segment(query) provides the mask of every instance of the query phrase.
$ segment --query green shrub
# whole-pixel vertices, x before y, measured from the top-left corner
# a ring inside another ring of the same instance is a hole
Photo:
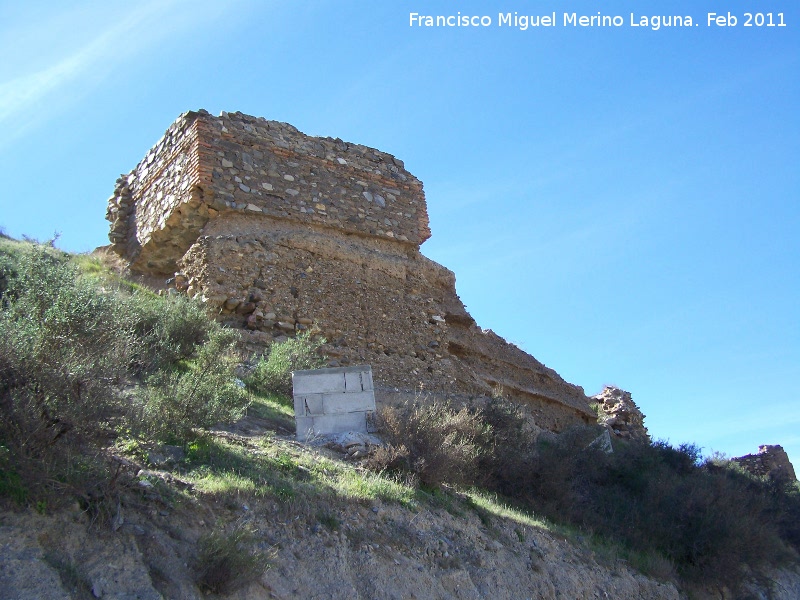
[[[745,565],[753,569],[780,561],[785,552],[778,521],[772,513],[770,496],[764,483],[732,469],[709,468],[699,463],[699,449],[691,444],[674,448],[663,441],[650,444],[616,443],[612,454],[606,454],[588,446],[595,432],[589,428],[570,431],[559,439],[545,437],[540,441],[529,487],[520,497],[536,510],[555,520],[565,521],[618,542],[638,552],[659,555],[673,564],[677,572],[687,581],[724,584],[734,587],[743,580]]]
[[[239,524],[228,531],[213,531],[201,537],[198,543],[198,553],[195,567],[198,586],[204,591],[215,593],[222,593],[230,591],[236,586],[244,585],[260,577],[269,566],[268,555],[255,548],[257,539],[254,532],[245,526]]]
[[[198,348],[196,357],[180,368],[159,371],[150,377],[140,391],[143,407],[142,423],[145,431],[153,437],[166,441],[185,441],[192,436],[192,429],[196,427],[209,427],[220,422],[232,422],[243,416],[249,403],[249,397],[242,384],[232,376],[237,360],[232,352],[232,345],[236,338],[235,333],[229,330],[218,329],[213,332],[207,342]]]
[[[645,557],[642,566],[663,577],[675,572],[686,582],[726,585],[733,589],[743,581],[749,569],[755,572],[767,565],[776,566],[791,553],[787,548],[800,549],[800,486],[781,481],[754,478],[738,470],[700,461],[700,448],[689,443],[674,447],[664,441],[649,444],[614,442],[614,453],[606,454],[593,443],[604,430],[596,426],[575,427],[560,434],[544,433],[536,435],[526,424],[519,407],[497,397],[479,411],[457,410],[443,403],[409,406],[402,410],[389,408],[381,411],[382,435],[389,445],[377,451],[367,462],[370,469],[404,469],[415,473],[423,484],[435,486],[445,482],[456,484],[480,484],[526,509],[600,537],[632,556]]]
[[[127,317],[125,325],[138,342],[130,359],[130,366],[134,373],[146,374],[171,365],[192,355],[197,347],[205,343],[218,327],[211,321],[202,305],[182,295],[161,297],[145,290],[135,289],[130,295],[122,296],[119,300]]]
[[[247,385],[257,392],[264,394],[280,394],[288,396],[292,395],[292,386],[291,373],[296,370],[317,369],[325,366],[326,362],[324,357],[319,354],[320,347],[325,343],[325,339],[312,337],[309,333],[304,332],[283,342],[277,342],[272,344],[266,357],[260,357],[256,364],[254,369],[247,379]]]
[[[176,435],[239,416],[247,405],[247,393],[235,385],[231,349],[234,334],[207,318],[200,303],[181,297],[165,298],[104,279],[82,276],[67,255],[48,246],[0,240],[0,279],[3,283],[0,319],[0,444],[9,454],[2,468],[1,495],[19,497],[18,489],[32,490],[58,482],[68,487],[106,475],[101,463],[91,464],[120,428],[163,436],[168,426]],[[125,386],[146,381],[146,402],[133,401]]]
[[[480,469],[485,478],[485,485],[491,489],[509,497],[520,496],[525,489],[530,486],[530,478],[535,450],[532,433],[528,426],[522,409],[519,405],[496,394],[480,411],[480,419],[489,429],[489,434],[486,438],[485,451],[481,458]]]
[[[99,293],[92,285],[78,277],[73,267],[49,248],[34,246],[21,256],[14,269],[8,269],[7,305],[0,313],[0,405],[4,417],[0,427],[0,435],[16,458],[41,459],[42,455],[65,440],[81,442],[95,440],[106,430],[105,422],[121,407],[115,385],[125,375],[130,343],[122,323],[119,307],[111,294]]]

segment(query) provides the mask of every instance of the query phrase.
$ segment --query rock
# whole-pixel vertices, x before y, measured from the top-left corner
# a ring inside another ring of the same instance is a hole
[[[598,408],[598,422],[608,428],[610,432],[617,436],[649,444],[650,438],[643,422],[645,417],[639,408],[633,401],[630,393],[615,387],[607,386],[602,393],[591,398]]]

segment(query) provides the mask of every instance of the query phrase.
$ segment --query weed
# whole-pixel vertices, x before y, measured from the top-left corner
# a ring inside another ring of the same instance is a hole
[[[318,513],[317,518],[318,521],[327,528],[332,531],[336,530],[340,527],[341,523],[337,516],[335,514],[328,512],[321,512],[323,513]]]
[[[196,560],[196,582],[202,590],[214,593],[223,593],[231,590],[236,586],[244,585],[260,577],[269,566],[269,557],[255,547],[257,539],[255,531],[242,524],[237,524],[227,530],[217,529],[201,537],[198,543],[198,552]]]

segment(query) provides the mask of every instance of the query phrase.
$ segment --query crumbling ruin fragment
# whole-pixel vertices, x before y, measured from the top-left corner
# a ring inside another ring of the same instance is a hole
[[[602,393],[591,398],[598,410],[598,422],[603,425],[617,437],[638,442],[649,443],[650,439],[644,423],[645,416],[633,401],[630,393],[612,386],[606,386]]]
[[[797,478],[794,468],[782,446],[778,445],[761,445],[757,454],[752,454],[730,459],[747,471],[759,477],[767,476],[773,478],[795,481]]]

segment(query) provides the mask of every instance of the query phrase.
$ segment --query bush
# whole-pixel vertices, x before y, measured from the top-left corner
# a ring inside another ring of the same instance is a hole
[[[238,361],[232,353],[232,345],[235,339],[235,333],[229,330],[216,329],[206,343],[200,346],[194,359],[169,371],[159,371],[150,377],[140,391],[143,404],[143,430],[153,437],[165,441],[187,441],[192,435],[192,429],[196,427],[209,427],[218,423],[235,421],[243,416],[249,403],[249,396],[241,384],[231,375]]]
[[[529,487],[535,450],[533,434],[527,424],[522,408],[518,405],[500,396],[495,396],[480,410],[480,419],[489,429],[488,443],[481,458],[480,469],[486,479],[487,487],[508,497],[521,496],[525,489]]]
[[[106,422],[121,405],[114,386],[125,374],[130,341],[122,324],[121,312],[112,295],[101,293],[79,277],[70,264],[47,248],[33,247],[21,257],[14,271],[8,270],[7,307],[0,312],[0,404],[4,418],[0,426],[0,437],[5,440],[14,455],[38,460],[48,449],[61,443],[62,439],[93,440],[104,432]]]
[[[479,411],[457,410],[443,403],[407,406],[404,410],[389,408],[381,410],[382,434],[389,444],[375,453],[367,463],[372,469],[403,469],[415,473],[423,484],[436,486],[444,482],[469,485],[480,484],[515,503],[558,522],[569,523],[609,541],[633,555],[644,558],[662,576],[673,571],[689,582],[735,586],[743,582],[747,570],[780,564],[790,547],[800,551],[800,487],[779,481],[753,478],[737,469],[700,462],[700,448],[689,443],[674,447],[663,441],[649,444],[614,442],[614,453],[606,454],[593,443],[604,430],[596,426],[575,427],[560,434],[544,433],[534,436],[518,406],[496,397]]]
[[[255,548],[256,538],[253,531],[242,525],[237,525],[229,531],[213,531],[201,537],[198,543],[198,554],[196,562],[197,583],[204,592],[221,593],[231,591],[236,586],[244,585],[260,577],[269,565],[267,556]]]
[[[219,329],[209,318],[204,306],[181,295],[160,297],[147,290],[135,289],[130,295],[120,297],[119,301],[126,316],[125,329],[130,331],[137,342],[130,360],[130,367],[133,372],[140,375],[154,372],[188,358]]]
[[[28,488],[55,485],[74,485],[78,478],[96,472],[94,478],[105,476],[101,463],[90,464],[120,428],[163,434],[168,426],[181,433],[240,415],[247,403],[247,395],[235,385],[230,350],[234,336],[206,317],[200,304],[185,298],[161,298],[152,293],[82,276],[66,255],[50,247],[0,240],[0,278],[3,282],[0,318],[0,444],[7,456],[2,466],[0,493],[19,499]],[[148,382],[147,403],[133,402],[123,388],[134,382]]]
[[[435,487],[444,483],[474,485],[480,480],[480,461],[488,444],[490,429],[483,424],[479,414],[464,408],[457,411],[448,405],[434,401],[431,405],[414,404],[402,410],[388,407],[379,412],[382,434],[391,447],[372,458],[371,467],[376,469],[400,467],[417,475],[423,484]]]
[[[585,428],[571,431],[559,439],[543,438],[539,444],[531,484],[522,497],[529,505],[553,519],[572,523],[642,553],[661,555],[674,564],[677,572],[687,581],[724,584],[734,587],[742,581],[744,564],[754,569],[780,561],[785,549],[764,483],[732,469],[710,468],[698,463],[699,449],[692,445],[673,447],[663,441],[650,444],[616,443],[612,454],[607,455],[589,446],[595,430]]]
[[[296,370],[317,369],[325,366],[326,362],[325,358],[319,354],[319,349],[327,340],[313,337],[309,333],[304,332],[283,342],[273,343],[270,347],[267,357],[260,357],[254,369],[247,379],[247,385],[253,390],[263,394],[278,394],[291,396],[292,392],[291,372]]]

